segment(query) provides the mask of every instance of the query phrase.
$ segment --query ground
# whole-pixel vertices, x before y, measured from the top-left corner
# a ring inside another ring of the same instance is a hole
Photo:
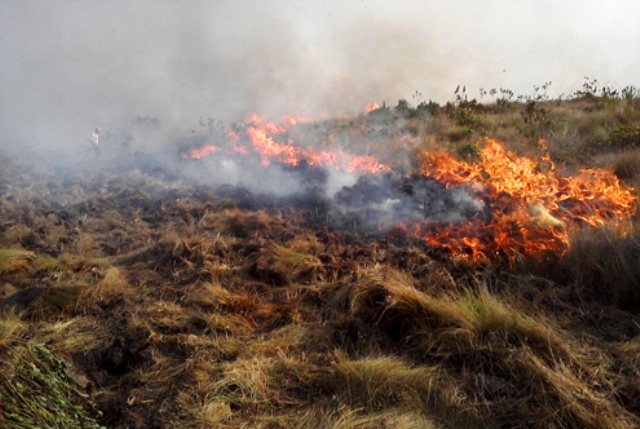
[[[46,408],[83,411],[80,417],[110,428],[218,427],[417,428],[475,427],[570,428],[638,427],[640,423],[640,295],[638,291],[640,246],[634,226],[621,231],[587,226],[571,233],[571,246],[561,251],[511,257],[501,253],[482,260],[454,257],[448,251],[394,229],[379,233],[329,222],[331,208],[316,200],[277,198],[235,187],[211,186],[147,164],[128,165],[117,173],[100,167],[106,160],[87,159],[84,167],[63,173],[5,159],[0,177],[0,358],[3,368],[0,388],[3,427],[28,427],[15,416],[28,418],[44,427],[63,427],[67,413],[57,423],[44,417]],[[551,162],[567,173],[581,166],[610,168],[628,187],[638,184],[638,99],[579,94],[571,101],[502,102],[483,105],[461,100],[446,106],[399,104],[397,108],[291,128],[288,135],[305,147],[314,147],[334,132],[354,143],[356,155],[373,155],[396,170],[413,168],[404,158],[422,151],[445,150],[461,161],[477,162],[484,136],[500,138],[519,156],[538,151],[538,139],[546,138]],[[54,375],[43,390],[65,396],[62,402],[33,401],[35,392],[20,379],[23,366]],[[54,408],[70,402],[80,408]]]

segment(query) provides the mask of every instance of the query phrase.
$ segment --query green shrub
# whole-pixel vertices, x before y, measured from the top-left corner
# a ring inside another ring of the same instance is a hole
[[[548,111],[538,103],[532,100],[529,100],[526,105],[524,110],[521,113],[522,118],[525,125],[521,129],[521,133],[529,137],[539,137],[550,131],[554,128],[554,122],[551,118]]]
[[[636,147],[640,146],[640,125],[636,124],[620,124],[611,131],[609,137],[609,142],[612,148],[621,148]]]
[[[474,144],[470,143],[466,143],[459,147],[457,151],[460,156],[464,159],[469,160],[475,160],[479,159],[480,147]]]
[[[21,429],[36,428],[49,429],[58,428],[62,429],[77,428],[97,429],[101,428],[92,415],[98,415],[94,405],[82,391],[71,374],[68,363],[50,353],[47,349],[37,346],[27,345],[13,349],[5,368],[0,373],[0,426],[9,429]]]
[[[458,142],[465,139],[473,134],[474,131],[470,128],[461,126],[454,126],[446,131],[443,135],[447,138],[452,142]]]
[[[453,118],[458,125],[465,126],[476,126],[479,122],[479,116],[469,107],[459,107],[454,110],[453,114]]]

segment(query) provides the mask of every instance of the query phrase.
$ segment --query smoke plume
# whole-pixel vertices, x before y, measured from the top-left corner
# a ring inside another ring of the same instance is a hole
[[[128,133],[131,151],[165,149],[196,126],[199,117],[213,117],[230,124],[254,111],[273,118],[295,113],[313,116],[360,110],[371,101],[392,103],[419,90],[425,99],[448,100],[457,84],[465,84],[472,97],[479,87],[506,86],[518,93],[530,92],[532,86],[552,79],[554,91],[563,92],[579,87],[584,75],[622,84],[634,84],[639,61],[633,50],[640,40],[637,9],[632,2],[566,2],[561,5],[549,2],[449,2],[445,4],[406,2],[310,2],[84,1],[67,0],[52,2],[6,0],[0,8],[0,83],[3,89],[0,99],[0,149],[3,154],[35,155],[64,166],[78,162],[86,148],[86,138],[97,125],[114,135]],[[156,130],[141,132],[135,118],[150,118],[157,122]]]

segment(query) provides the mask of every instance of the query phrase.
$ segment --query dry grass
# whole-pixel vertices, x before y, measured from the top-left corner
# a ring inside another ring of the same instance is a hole
[[[73,372],[104,413],[99,422],[107,427],[264,428],[436,428],[515,427],[538,428],[631,428],[640,426],[640,322],[639,247],[636,233],[584,231],[572,238],[572,249],[561,258],[523,262],[521,266],[477,265],[448,260],[433,249],[392,240],[373,241],[306,222],[306,212],[287,208],[247,210],[242,204],[260,207],[259,200],[240,195],[238,204],[213,192],[155,174],[89,172],[60,178],[44,171],[38,176],[3,168],[0,172],[0,276],[1,299],[34,295],[0,310],[0,361],[18,346],[39,344],[73,364]],[[590,144],[606,142],[612,129],[638,115],[638,103],[597,105],[587,99],[572,102],[538,104],[550,121],[524,122],[525,104],[481,107],[464,117],[444,110],[431,115],[406,108],[326,122],[304,142],[327,149],[360,141],[359,151],[404,169],[412,168],[413,152],[420,148],[455,151],[481,134],[505,139],[508,149],[521,154],[536,150],[534,137],[545,136],[555,161],[611,167],[630,185],[639,181],[635,150],[593,155]]]
[[[86,317],[77,317],[69,320],[52,323],[41,323],[34,334],[28,341],[34,344],[47,344],[50,350],[61,355],[69,356],[78,353],[85,353],[90,350],[99,349],[107,345],[109,337],[106,327],[102,325],[94,319]]]
[[[77,254],[65,252],[60,255],[60,261],[72,270],[76,272],[82,272],[86,273],[91,272],[102,272],[111,266],[111,261],[105,257],[87,257]]]
[[[429,375],[431,384],[443,378],[447,387],[458,386],[461,392],[467,391],[454,406],[458,413],[465,409],[479,421],[485,421],[488,417],[497,422],[538,418],[539,427],[631,427],[634,419],[620,407],[613,407],[599,390],[606,384],[606,373],[598,374],[602,368],[592,366],[590,350],[571,340],[569,335],[541,314],[529,315],[492,294],[483,286],[476,292],[455,293],[437,297],[420,292],[402,275],[394,271],[378,271],[362,277],[353,287],[350,311],[366,323],[373,323],[386,338],[380,344],[390,341],[404,355],[416,361],[438,365],[440,378]],[[386,398],[386,404],[399,401],[388,392],[403,392],[398,386],[388,387],[388,378],[398,381],[407,370],[394,369],[392,363],[383,361],[367,362],[366,369],[374,372],[362,375],[370,389],[366,394],[361,391],[357,394],[375,402],[378,397]],[[473,385],[473,396],[487,407],[489,412],[477,407],[468,390]],[[501,395],[490,405],[486,398]],[[406,379],[419,380],[414,373]],[[401,386],[413,386],[407,381],[402,381]],[[522,403],[529,397],[534,402]],[[437,410],[445,409],[439,404]]]
[[[3,348],[20,340],[24,334],[28,332],[30,328],[29,324],[24,321],[22,314],[13,308],[7,308],[9,309],[0,310],[0,354]]]
[[[31,263],[36,255],[32,252],[20,249],[10,249],[6,248],[4,249],[0,249],[0,276],[7,276],[12,274],[21,273],[27,274],[31,271],[32,267]]]
[[[115,267],[111,267],[106,270],[103,277],[88,295],[90,300],[107,303],[124,298],[125,296],[134,294],[135,292],[131,287],[122,269]]]
[[[282,246],[274,245],[274,259],[273,267],[278,270],[284,273],[294,282],[308,282],[318,280],[318,275],[323,266],[322,262],[316,257],[312,255],[304,253]]]
[[[613,152],[597,155],[594,159],[594,164],[601,168],[606,168],[611,170],[626,184],[637,190],[640,183],[640,149],[628,149],[617,152]]]
[[[430,398],[440,395],[442,390],[441,371],[438,367],[418,367],[414,368],[398,359],[393,357],[367,358],[356,360],[350,360],[339,356],[337,361],[334,365],[334,370],[337,381],[337,391],[344,396],[343,402],[375,410],[402,405],[410,409],[420,410],[425,402],[429,402]]]
[[[176,400],[181,410],[180,426],[187,428],[218,427],[224,427],[226,423],[231,427],[230,423],[233,413],[229,404],[223,401],[206,396],[202,397],[196,397],[186,392],[180,392]]]
[[[66,271],[67,267],[58,259],[54,257],[47,255],[39,255],[33,262],[33,270],[36,275],[54,275],[62,273]]]
[[[33,320],[39,320],[53,318],[63,318],[71,314],[75,311],[86,291],[86,286],[82,284],[72,284],[70,285],[65,284],[58,286],[50,287],[43,290],[36,299],[29,303],[27,307],[27,313]]]
[[[550,264],[543,264],[540,270],[549,278],[571,284],[579,290],[584,299],[593,299],[606,304],[612,304],[623,309],[636,310],[640,304],[640,266],[638,262],[640,255],[640,243],[636,233],[630,233],[622,237],[619,231],[590,229],[577,234],[572,237],[572,249],[560,260]]]

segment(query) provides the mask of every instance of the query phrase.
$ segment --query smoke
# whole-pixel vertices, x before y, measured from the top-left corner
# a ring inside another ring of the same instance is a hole
[[[456,224],[474,219],[489,222],[491,218],[490,205],[486,198],[485,190],[480,186],[471,184],[449,189],[437,180],[420,175],[405,176],[395,171],[378,174],[366,174],[350,173],[331,167],[310,166],[304,163],[296,165],[284,165],[276,163],[265,166],[250,157],[239,158],[221,154],[215,154],[202,159],[185,161],[190,163],[187,169],[183,163],[181,176],[190,178],[215,190],[217,195],[233,199],[241,209],[256,209],[270,207],[291,207],[307,210],[309,221],[370,236],[383,236],[399,224],[419,224],[423,226],[446,224]]]
[[[180,165],[180,175],[201,184],[213,187],[225,185],[242,188],[248,192],[276,197],[289,196],[293,194],[308,192],[303,183],[300,183],[299,178],[291,169],[278,165],[262,166],[252,157],[244,159],[237,157],[211,157],[199,160],[189,161],[185,164]]]
[[[578,89],[585,75],[623,85],[636,83],[639,60],[633,48],[640,42],[639,9],[631,2],[507,2],[497,0],[479,3],[461,2],[366,2],[212,1],[116,1],[66,0],[53,2],[3,0],[0,11],[0,151],[6,155],[39,156],[48,162],[70,167],[84,159],[88,135],[98,125],[129,153],[166,150],[196,127],[199,117],[214,117],[228,124],[255,112],[275,119],[293,113],[314,116],[361,111],[365,103],[387,101],[388,105],[419,90],[427,100],[447,101],[458,84],[465,84],[472,98],[480,87],[509,87],[517,93],[530,93],[532,86],[552,79],[555,93]],[[156,128],[142,130],[136,118],[151,118]],[[117,142],[115,136],[128,136]]]
[[[402,176],[392,173],[380,175],[362,175],[353,186],[346,186],[336,193],[331,201],[334,212],[329,221],[336,226],[345,228],[345,222],[353,223],[360,232],[371,234],[385,233],[391,228],[399,224],[412,223],[432,224],[443,223],[460,223],[473,218],[489,221],[491,216],[489,204],[484,200],[484,190],[472,185],[449,189],[437,180],[420,175]]]

